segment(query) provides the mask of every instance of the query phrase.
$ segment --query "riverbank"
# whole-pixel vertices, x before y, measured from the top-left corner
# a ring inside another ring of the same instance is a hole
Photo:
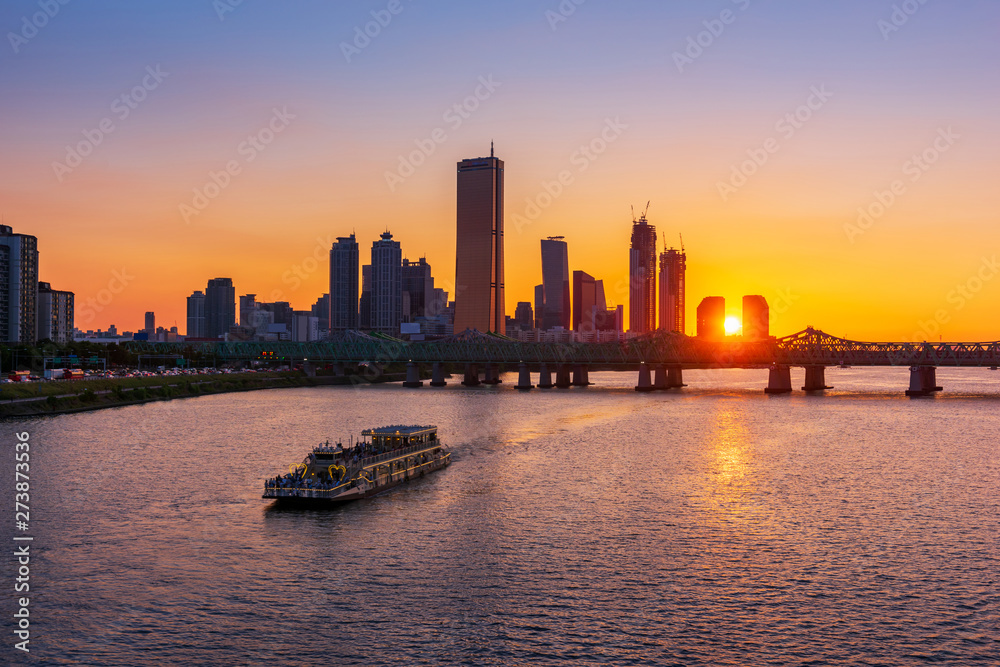
[[[112,378],[81,381],[20,383],[5,384],[0,391],[0,417],[27,417],[70,413],[212,394],[307,386],[350,385],[403,381],[405,373],[384,374],[374,379],[365,377],[324,375],[309,376],[299,371],[283,372],[232,373],[203,376],[164,376],[137,378]]]

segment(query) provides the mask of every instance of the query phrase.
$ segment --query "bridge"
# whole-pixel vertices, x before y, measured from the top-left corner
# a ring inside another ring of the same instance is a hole
[[[137,354],[178,354],[191,347],[222,361],[241,362],[270,358],[300,359],[308,363],[330,363],[341,373],[351,363],[377,367],[389,363],[407,363],[406,386],[419,387],[421,367],[432,367],[432,386],[444,386],[446,366],[464,368],[463,385],[497,384],[502,370],[518,368],[520,389],[532,389],[531,372],[539,373],[538,388],[590,385],[588,370],[638,370],[638,392],[683,387],[683,369],[732,368],[765,368],[769,370],[768,394],[792,392],[790,367],[805,368],[805,391],[820,391],[831,388],[825,385],[825,368],[832,366],[902,366],[911,368],[909,396],[921,396],[942,390],[936,383],[936,367],[987,367],[995,370],[1000,364],[1000,343],[861,342],[838,338],[812,328],[781,338],[715,341],[660,331],[620,341],[597,343],[569,342],[521,342],[499,335],[470,331],[434,341],[409,342],[378,334],[350,331],[328,340],[313,342],[234,342],[164,343],[132,341],[124,345]]]

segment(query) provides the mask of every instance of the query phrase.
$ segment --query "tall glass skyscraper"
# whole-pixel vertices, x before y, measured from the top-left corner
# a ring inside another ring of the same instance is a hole
[[[659,329],[669,332],[685,333],[685,287],[686,255],[683,250],[679,251],[671,247],[660,254],[660,278]]]
[[[570,279],[568,264],[568,246],[561,236],[541,239],[541,257],[545,305],[542,324],[542,328],[547,330],[559,327],[569,330],[571,325]]]
[[[649,224],[644,214],[637,220],[633,220],[630,252],[629,317],[630,331],[641,334],[653,331],[656,327],[656,234],[655,227]]]
[[[358,289],[359,271],[359,247],[353,233],[347,237],[338,237],[337,242],[332,245],[330,255],[329,330],[336,331],[355,330],[359,328],[359,293]]]
[[[462,160],[457,165],[457,235],[454,332],[459,334],[466,329],[476,329],[482,332],[505,333],[503,233],[504,162],[494,157],[491,148],[491,157]]]

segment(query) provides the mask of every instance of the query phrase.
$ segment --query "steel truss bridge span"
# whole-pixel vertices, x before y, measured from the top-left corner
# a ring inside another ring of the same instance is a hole
[[[738,339],[715,342],[679,334],[657,332],[621,341],[598,343],[564,342],[521,342],[501,336],[471,331],[435,341],[406,342],[388,336],[351,331],[327,341],[300,343],[286,341],[268,342],[191,342],[165,343],[138,341],[124,343],[125,347],[137,354],[178,354],[193,348],[220,361],[245,361],[276,358],[343,363],[489,364],[566,365],[625,369],[646,365],[665,365],[686,368],[730,368],[772,366],[892,366],[997,367],[1000,363],[1000,341],[979,343],[865,342],[842,339],[811,328],[785,337],[751,341]]]

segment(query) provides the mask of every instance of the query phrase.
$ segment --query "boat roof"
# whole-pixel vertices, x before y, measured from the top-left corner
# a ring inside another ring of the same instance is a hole
[[[362,435],[393,435],[410,436],[427,432],[436,431],[437,426],[401,425],[393,425],[374,428],[362,431]]]

